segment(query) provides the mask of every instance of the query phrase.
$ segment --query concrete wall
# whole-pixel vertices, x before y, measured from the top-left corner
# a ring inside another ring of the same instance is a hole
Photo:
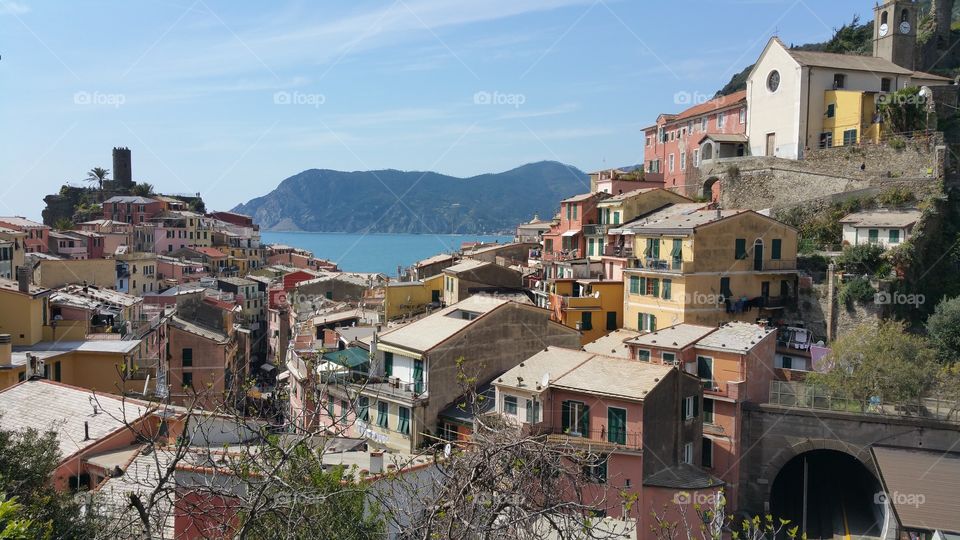
[[[83,260],[40,260],[34,271],[34,283],[46,288],[58,288],[70,284],[82,284],[95,285],[107,288],[114,288],[116,280],[116,261],[109,259],[87,259]]]

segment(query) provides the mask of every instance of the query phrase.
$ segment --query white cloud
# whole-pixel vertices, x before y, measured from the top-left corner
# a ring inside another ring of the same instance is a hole
[[[18,15],[28,13],[31,9],[25,4],[9,0],[0,0],[0,15]]]

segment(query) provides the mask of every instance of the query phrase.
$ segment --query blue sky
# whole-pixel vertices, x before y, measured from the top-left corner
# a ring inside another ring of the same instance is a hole
[[[284,178],[308,168],[433,170],[459,176],[506,170],[534,160],[559,160],[587,170],[642,161],[642,129],[660,113],[681,110],[675,96],[711,96],[731,75],[754,61],[768,38],[776,33],[789,44],[824,40],[856,13],[868,20],[873,2],[810,0],[446,0],[242,2],[209,0],[65,1],[0,0],[0,138],[0,213],[40,218],[43,197],[65,181],[79,181],[92,166],[111,167],[111,147],[128,145],[133,151],[135,180],[148,181],[164,192],[201,192],[211,208],[225,209],[268,192]]]

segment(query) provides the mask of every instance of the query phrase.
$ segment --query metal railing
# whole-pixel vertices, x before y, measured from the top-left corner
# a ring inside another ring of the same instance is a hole
[[[873,397],[865,402],[845,396],[834,394],[819,386],[803,382],[770,381],[769,404],[802,409],[823,410],[890,417],[907,417],[942,421],[960,424],[960,402],[926,397],[910,403],[887,403],[879,397]]]
[[[567,444],[632,448],[641,448],[643,444],[642,433],[623,430],[610,430],[606,428],[573,431],[552,426],[533,425],[528,428],[531,433],[537,435],[546,435],[551,442]]]

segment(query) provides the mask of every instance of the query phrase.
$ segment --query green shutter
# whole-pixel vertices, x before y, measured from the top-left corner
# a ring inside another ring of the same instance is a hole
[[[651,278],[652,284],[652,296],[656,298],[657,297],[659,297],[660,293],[660,280],[656,278]]]
[[[890,229],[888,235],[888,239],[889,243],[894,244],[899,243],[899,233],[900,231],[896,229]]]
[[[608,408],[608,442],[620,444],[626,444],[626,410],[617,408]]]
[[[649,315],[650,321],[650,331],[652,332],[657,330],[657,323],[656,316],[652,315]]]
[[[735,240],[735,255],[736,259],[745,259],[747,255],[746,250],[746,240],[739,238]]]
[[[651,257],[655,259],[660,259],[660,239],[657,238],[649,240],[654,243],[652,245]]]
[[[581,432],[584,436],[589,437],[590,430],[589,423],[589,408],[586,404],[582,404],[581,425]]]
[[[647,258],[651,257],[652,243],[652,239],[647,238],[649,239],[646,239],[646,245],[644,250],[644,254]]]
[[[413,378],[415,385],[414,392],[418,394],[422,394],[424,389],[423,364],[423,360],[414,360]]]
[[[630,276],[630,293],[635,295],[639,293],[639,276]]]
[[[620,213],[621,212],[617,211],[612,215],[614,216],[613,223],[615,225],[619,225],[620,223]]]
[[[672,258],[682,258],[682,239],[674,239],[671,254]]]
[[[772,260],[777,260],[781,259],[782,241],[781,239],[772,239],[772,245],[771,249],[772,251],[771,256]]]
[[[672,280],[664,279],[663,282],[663,299],[670,300],[672,292]]]
[[[393,353],[389,352],[384,352],[384,372],[386,377],[393,377]]]
[[[561,417],[561,430],[565,433],[569,430],[570,424],[570,401],[563,401],[561,407],[562,412]]]
[[[640,291],[639,292],[640,295],[646,295],[647,285],[647,278],[641,276],[639,280]]]

